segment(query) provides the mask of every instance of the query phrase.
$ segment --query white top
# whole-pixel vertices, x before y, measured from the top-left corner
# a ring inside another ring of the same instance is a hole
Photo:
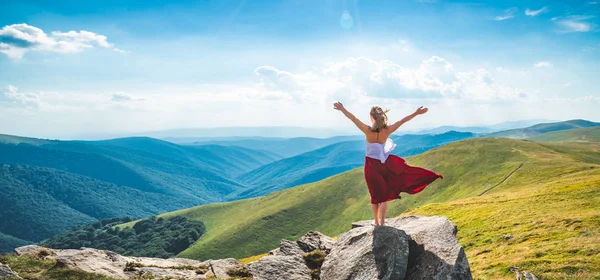
[[[372,158],[380,160],[383,164],[386,161],[390,153],[396,146],[396,145],[389,137],[385,143],[371,143],[367,142],[366,145],[366,156]]]

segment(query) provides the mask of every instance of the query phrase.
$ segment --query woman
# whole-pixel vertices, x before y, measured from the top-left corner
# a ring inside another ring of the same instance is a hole
[[[389,137],[393,133],[402,125],[418,115],[426,113],[428,109],[421,106],[412,114],[390,125],[387,124],[387,111],[377,106],[371,107],[370,117],[372,124],[371,126],[366,125],[345,109],[341,102],[334,103],[334,109],[339,110],[359,128],[366,136],[367,144],[364,171],[365,180],[371,197],[371,205],[375,221],[375,226],[381,226],[385,225],[385,216],[387,209],[387,202],[396,199],[400,199],[400,193],[405,192],[410,194],[414,194],[420,192],[429,184],[439,178],[444,178],[441,175],[425,169],[408,165],[405,160],[397,156],[388,154],[396,146]]]

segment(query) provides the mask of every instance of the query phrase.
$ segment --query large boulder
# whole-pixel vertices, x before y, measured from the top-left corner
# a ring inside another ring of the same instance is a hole
[[[25,246],[19,247],[15,249],[14,250],[16,254],[17,255],[21,256],[22,255],[27,255],[34,254],[44,248],[37,245],[27,245]]]
[[[297,242],[286,240],[284,239],[280,241],[280,245],[279,250],[276,254],[277,255],[290,256],[300,255],[304,253],[304,252],[300,247]]]
[[[22,279],[18,274],[13,271],[7,266],[0,263],[0,279]]]
[[[245,265],[238,262],[234,259],[212,260],[202,262],[195,260],[179,258],[162,259],[160,258],[130,257],[122,256],[110,251],[89,248],[58,250],[38,247],[33,250],[33,248],[22,248],[18,251],[24,254],[36,254],[41,250],[47,250],[52,253],[51,257],[56,259],[56,266],[64,268],[82,270],[87,272],[100,274],[117,279],[128,279],[142,275],[154,276],[158,279],[167,278],[194,279],[205,279],[211,276],[215,276],[220,279],[229,278],[228,272],[232,270],[238,270],[245,269]]]
[[[390,280],[403,279],[407,271],[409,251],[409,237],[402,231],[392,227],[382,227],[361,227],[353,229],[341,235],[326,258],[321,269],[321,280],[343,280],[358,279],[365,280],[386,279]]]
[[[297,243],[301,249],[305,252],[311,252],[315,250],[321,250],[328,254],[333,247],[336,241],[334,239],[319,232],[314,232],[310,231],[299,239]]]
[[[253,276],[253,280],[274,280],[278,279],[295,280],[311,280],[310,271],[301,255],[292,256],[276,255],[269,255],[271,256],[266,256],[252,263],[248,264],[248,270]]]
[[[410,236],[410,252],[407,275],[405,279],[472,279],[469,264],[463,248],[459,244],[456,236],[457,230],[457,226],[446,217],[434,216],[430,217],[416,216],[405,216],[386,220],[388,226],[402,230]],[[373,221],[362,221],[352,224],[353,228],[360,227],[370,228]]]

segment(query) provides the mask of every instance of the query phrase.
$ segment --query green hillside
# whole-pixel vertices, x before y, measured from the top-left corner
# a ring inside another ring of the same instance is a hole
[[[200,259],[232,257],[240,258],[260,254],[278,246],[279,239],[296,239],[310,230],[316,230],[333,236],[347,230],[353,221],[371,218],[367,188],[364,183],[362,170],[359,168],[315,183],[292,188],[263,197],[226,203],[211,204],[164,214],[165,217],[181,215],[193,220],[203,221],[207,227],[207,233],[193,246],[181,253],[179,256]],[[572,176],[581,172],[599,172],[596,164],[583,161],[573,155],[577,149],[566,145],[551,145],[528,141],[504,139],[473,139],[450,144],[409,159],[411,164],[427,167],[444,175],[445,179],[436,182],[417,195],[406,196],[390,205],[390,216],[430,203],[443,202],[482,195],[491,196],[500,191],[520,190],[558,180],[566,174]]]
[[[70,228],[110,217],[127,216],[138,218],[202,204],[227,200],[227,196],[247,187],[233,179],[234,176],[279,159],[276,155],[239,147],[212,146],[196,147],[182,146],[159,140],[141,137],[98,141],[67,141],[47,140],[4,135],[0,135],[0,193],[0,232],[27,241],[38,241]]]
[[[527,128],[507,130],[489,134],[488,134],[483,137],[494,137],[511,138],[522,139],[534,137],[538,135],[550,132],[568,130],[580,128],[599,127],[600,123],[593,122],[585,120],[572,120],[568,121],[551,123],[543,123],[532,126]]]
[[[238,198],[244,198],[260,196],[284,189],[299,185],[315,182],[360,166],[364,164],[365,143],[364,139],[357,141],[347,141],[334,144],[306,153],[293,157],[280,160],[260,167],[236,178],[241,182],[252,187],[234,195]],[[392,137],[398,146],[392,152],[403,157],[418,154],[442,145],[461,140],[474,137],[473,133],[451,132],[435,135],[405,135]]]
[[[77,226],[91,223],[99,219],[128,215],[135,217],[143,217],[167,211],[173,207],[184,207],[194,202],[158,193],[145,193],[136,189],[117,185],[74,174],[53,169],[37,167],[16,165],[2,165],[0,169],[0,206],[0,232],[25,240],[36,241],[55,235],[67,229]]]
[[[32,243],[27,241],[5,234],[0,232],[0,252],[8,252],[17,247],[24,246],[29,244]]]
[[[543,142],[600,142],[600,127],[593,127],[591,128],[587,128],[575,129],[560,131],[545,133],[535,137],[532,137],[531,140]]]

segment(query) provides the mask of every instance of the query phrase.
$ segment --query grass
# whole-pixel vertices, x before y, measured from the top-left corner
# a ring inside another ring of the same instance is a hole
[[[203,221],[207,227],[207,233],[195,244],[177,256],[202,260],[232,257],[240,259],[261,254],[279,246],[280,239],[296,240],[307,232],[312,230],[335,236],[350,229],[351,222],[371,218],[367,188],[364,182],[362,169],[360,168],[314,183],[300,186],[258,198],[200,206],[160,215],[166,217],[181,215],[193,220]],[[556,177],[565,176],[597,167],[591,158],[587,163],[574,155],[581,147],[568,144],[544,144],[531,141],[504,139],[473,139],[454,143],[408,159],[411,164],[429,168],[444,175],[445,179],[437,181],[422,192],[415,195],[404,195],[402,199],[394,201],[389,205],[389,216],[394,216],[430,203],[437,203],[478,196],[485,191],[487,197],[501,191],[522,189],[552,181]],[[121,226],[132,226],[132,222]]]
[[[268,256],[268,253],[264,253],[264,254],[257,255],[245,258],[239,259],[237,260],[241,263],[244,264],[248,264],[252,262],[256,261],[263,257]]]
[[[597,167],[591,170],[572,173],[544,183],[532,185],[522,189],[512,189],[490,195],[444,203],[429,204],[409,212],[406,214],[447,216],[459,226],[458,236],[460,244],[465,248],[471,267],[475,279],[514,279],[514,273],[509,271],[509,266],[518,266],[522,270],[532,272],[541,279],[600,279],[600,193],[600,173]]]
[[[531,139],[536,141],[547,142],[600,142],[600,127],[593,127],[591,128],[587,128],[575,129],[560,131],[546,133],[532,138]]]

